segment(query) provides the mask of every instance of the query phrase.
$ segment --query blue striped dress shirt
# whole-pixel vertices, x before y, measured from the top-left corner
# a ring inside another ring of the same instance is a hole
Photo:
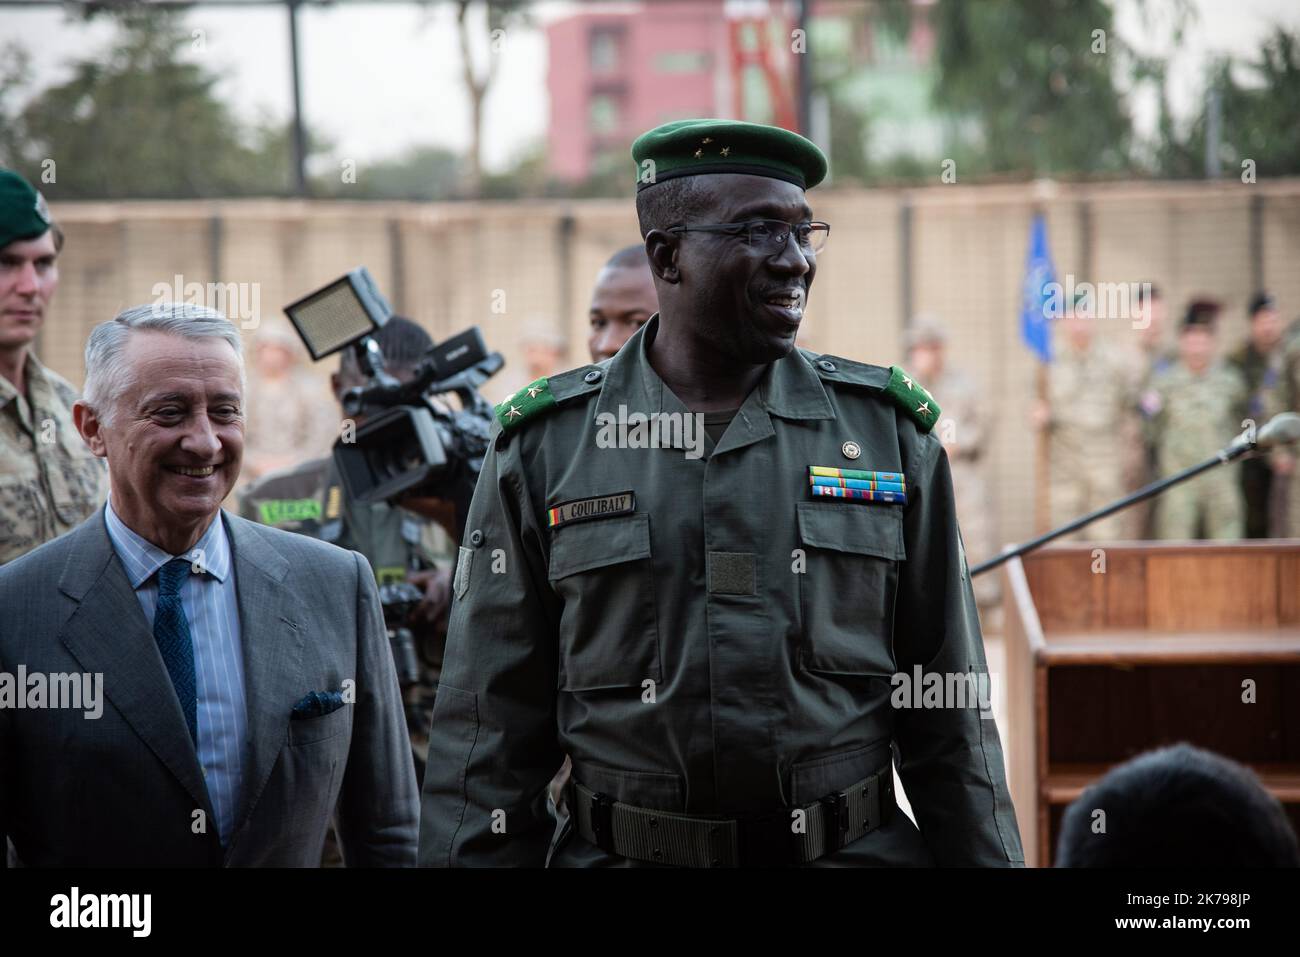
[[[193,549],[181,556],[173,556],[130,530],[116,514],[110,501],[105,507],[107,529],[113,546],[138,597],[151,633],[159,592],[156,571],[174,557],[183,557],[205,570],[203,574],[190,574],[180,592],[194,647],[197,697],[198,757],[204,776],[222,846],[228,845],[240,804],[248,725],[244,679],[244,669],[236,587],[231,548],[219,512]]]

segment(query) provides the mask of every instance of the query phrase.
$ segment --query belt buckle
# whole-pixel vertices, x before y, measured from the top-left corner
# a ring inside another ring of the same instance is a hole
[[[848,790],[843,790],[822,798],[820,802],[823,808],[823,823],[825,835],[825,854],[833,853],[844,847],[849,825]]]
[[[612,825],[612,810],[614,802],[609,796],[603,793],[593,793],[590,800],[590,812],[592,829],[595,842],[600,849],[611,855],[615,853],[614,848],[614,839]]]

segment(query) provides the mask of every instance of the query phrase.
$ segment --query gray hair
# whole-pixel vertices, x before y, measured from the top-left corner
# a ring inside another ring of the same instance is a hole
[[[227,342],[235,352],[240,371],[241,387],[246,384],[241,336],[236,327],[220,312],[205,306],[181,302],[162,302],[129,307],[111,320],[99,324],[92,330],[85,349],[86,374],[82,400],[103,420],[108,421],[115,400],[127,391],[131,383],[131,370],[121,357],[127,341],[133,331],[150,330],[181,336],[188,339],[220,338]]]

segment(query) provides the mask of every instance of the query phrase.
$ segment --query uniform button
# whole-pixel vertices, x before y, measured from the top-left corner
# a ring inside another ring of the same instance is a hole
[[[652,851],[654,860],[661,860],[663,855],[661,850],[657,848]]]
[[[477,547],[482,544],[484,537],[480,529],[474,529],[470,535],[470,542],[472,546]]]
[[[648,822],[649,826],[651,829],[657,828],[658,824],[657,818],[651,817]]]
[[[588,383],[594,383],[600,380],[602,374],[599,370],[593,369],[584,375],[584,381]]]
[[[830,372],[836,371],[836,367],[834,363],[828,360],[824,359],[819,361],[818,365],[824,370]]]

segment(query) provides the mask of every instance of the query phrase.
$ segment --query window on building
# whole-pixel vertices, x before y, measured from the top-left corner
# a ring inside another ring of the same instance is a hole
[[[655,59],[654,65],[657,72],[665,74],[686,74],[706,72],[710,69],[711,59],[708,51],[666,51],[658,54]]]
[[[606,94],[597,94],[591,97],[589,105],[589,126],[591,131],[597,135],[617,133],[620,127],[620,105],[618,99],[614,96]]]
[[[608,73],[616,70],[619,66],[622,29],[596,28],[590,33],[590,67],[593,73]]]

